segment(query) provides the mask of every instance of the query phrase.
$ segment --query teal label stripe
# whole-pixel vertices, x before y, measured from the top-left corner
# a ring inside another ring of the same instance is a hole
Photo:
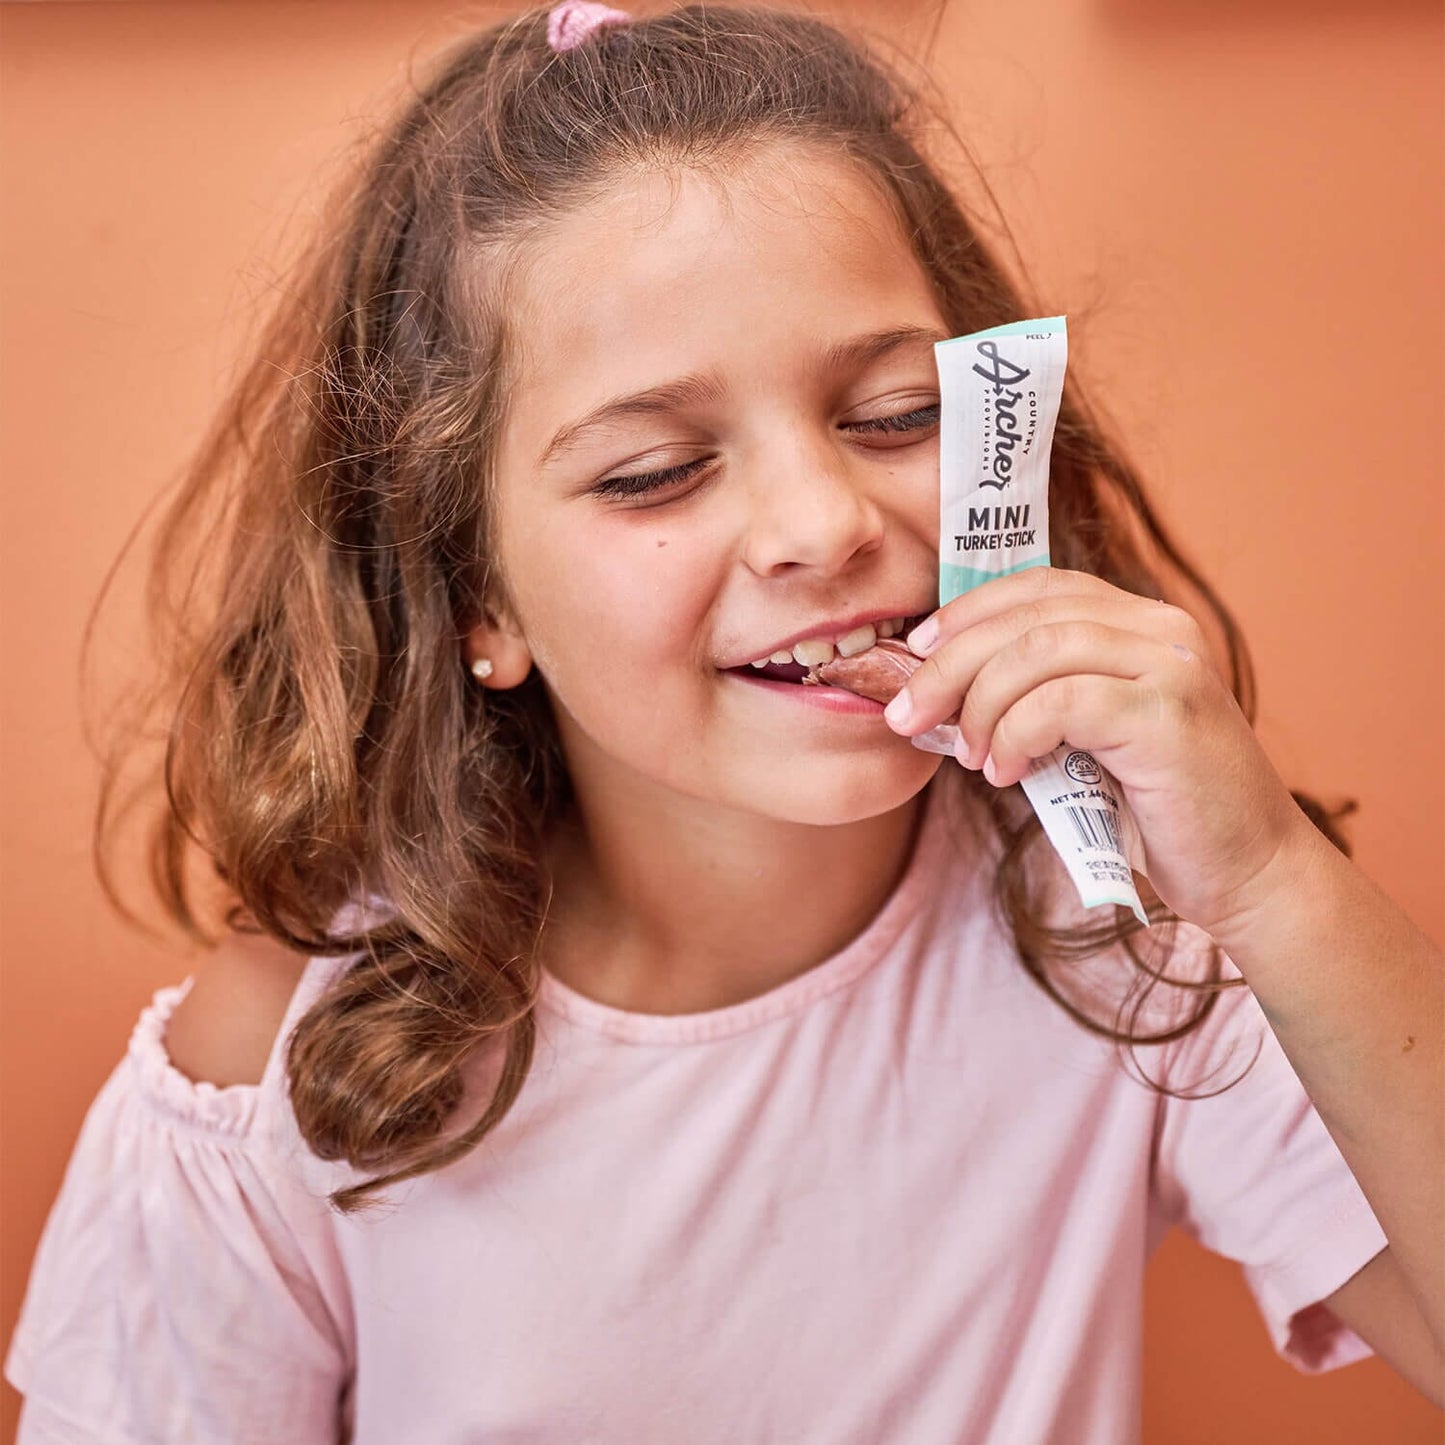
[[[939,592],[940,606],[990,580],[1035,567],[1049,565],[1049,559],[1047,555],[1028,560],[1002,570],[979,569],[948,563],[940,563],[939,574]]]

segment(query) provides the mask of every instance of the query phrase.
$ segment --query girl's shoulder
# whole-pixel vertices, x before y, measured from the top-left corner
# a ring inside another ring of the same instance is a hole
[[[218,1088],[261,1083],[281,1029],[309,961],[267,935],[232,933],[199,965],[189,988],[166,1020],[164,1043],[170,1064],[193,1083],[208,1083]]]
[[[37,1248],[23,1305],[5,1363],[5,1376],[27,1399],[28,1440],[219,1440],[244,1421],[247,1440],[334,1439],[336,1401],[354,1359],[354,1342],[328,1201],[332,1188],[352,1181],[341,1165],[313,1163],[287,1114],[282,1043],[289,1028],[346,960],[302,957],[238,934],[204,960],[188,980],[156,991],[135,1026],[125,1053],[89,1107]]]
[[[295,1142],[286,1081],[285,1043],[296,1023],[355,957],[307,957],[288,949],[266,936],[236,933],[227,937],[182,983],[158,989],[134,1026],[125,1059],[108,1087],[126,1095],[141,1115],[177,1121],[232,1147],[246,1139],[258,1146],[283,1140]]]

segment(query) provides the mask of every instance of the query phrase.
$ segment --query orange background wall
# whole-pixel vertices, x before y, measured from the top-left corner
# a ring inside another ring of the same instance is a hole
[[[1259,665],[1262,737],[1292,784],[1363,804],[1352,830],[1359,861],[1438,939],[1445,936],[1442,858],[1445,617],[1441,400],[1445,393],[1442,27],[1439,5],[1402,0],[1054,0],[1054,4],[954,0],[937,39],[936,70],[1051,306],[1074,313],[1074,354],[1119,423],[1177,534],[1237,611]],[[221,390],[244,328],[311,212],[330,162],[445,40],[497,12],[428,0],[195,1],[0,5],[4,220],[0,256],[4,438],[0,573],[3,992],[3,1338],[8,1341],[34,1245],[83,1113],[152,989],[185,976],[194,960],[125,929],[107,912],[89,869],[88,832],[96,772],[82,738],[77,664],[82,623],[106,570],[147,502],[176,474]],[[1147,1294],[1146,1437],[1148,1442],[1438,1441],[1441,1416],[1378,1360],[1308,1379],[1274,1357],[1238,1271],[1175,1235],[1154,1260]],[[928,39],[931,3],[852,6],[918,50]],[[140,645],[127,623],[132,566],[100,661],[121,670]],[[3,1435],[12,1431],[17,1399],[5,1387]]]

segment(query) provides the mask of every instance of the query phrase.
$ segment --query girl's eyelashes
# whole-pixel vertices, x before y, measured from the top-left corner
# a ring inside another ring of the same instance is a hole
[[[691,477],[700,466],[705,465],[709,458],[704,458],[654,472],[606,478],[591,488],[596,495],[617,497],[634,497],[667,487]]]
[[[633,498],[664,489],[690,479],[713,458],[702,458],[653,472],[609,477],[598,482],[592,489],[594,494],[606,497]],[[907,433],[932,427],[938,423],[941,407],[938,402],[906,412],[842,424],[844,430],[871,434],[888,433]]]
[[[861,422],[844,424],[847,429],[868,432],[905,432],[924,429],[936,423],[940,419],[941,403],[933,403],[904,413],[865,420]]]

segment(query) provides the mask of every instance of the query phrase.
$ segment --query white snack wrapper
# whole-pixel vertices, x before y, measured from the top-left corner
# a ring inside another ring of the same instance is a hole
[[[935,356],[941,385],[939,606],[986,581],[1050,562],[1048,502],[1050,453],[1067,363],[1066,318],[1054,317],[1019,322],[936,343]],[[1140,838],[1116,782],[1091,753],[1064,745],[1046,757],[1033,760],[1021,784],[1085,906],[1127,905],[1146,927],[1149,921],[1135,887],[1126,849]],[[927,750],[952,753],[957,729],[945,728],[915,741]]]

